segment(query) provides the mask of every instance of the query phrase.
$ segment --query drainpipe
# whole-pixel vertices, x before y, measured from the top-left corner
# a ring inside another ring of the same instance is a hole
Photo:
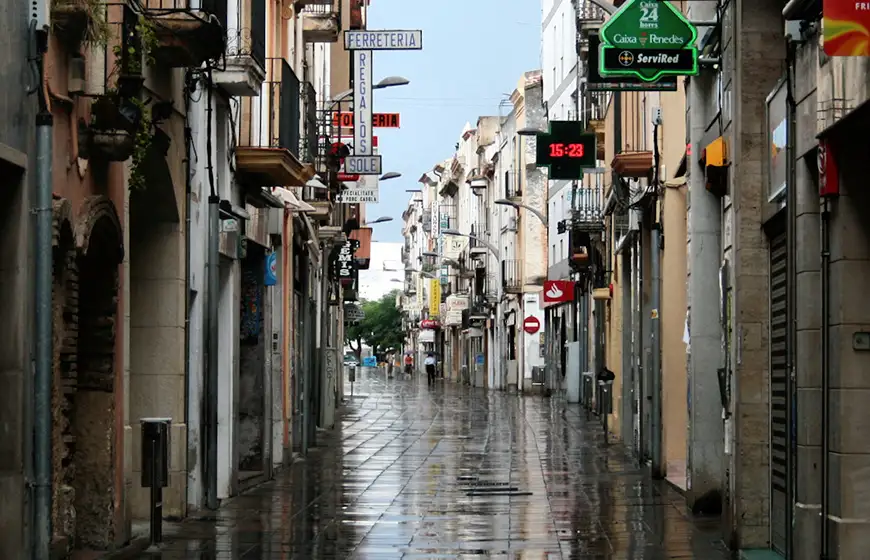
[[[794,423],[796,403],[795,393],[797,310],[797,271],[796,267],[797,245],[796,235],[797,201],[795,136],[796,114],[796,104],[794,96],[794,79],[795,45],[789,40],[786,44],[786,88],[787,126],[786,130],[787,158],[786,221],[787,259],[787,282],[786,286],[787,306],[786,352],[787,358],[786,394],[788,399],[786,405],[787,444],[786,455],[786,496],[785,557],[789,559],[793,558],[793,534],[794,508],[796,477],[795,478],[794,441],[796,427]],[[822,526],[826,526],[826,517],[822,516]],[[824,477],[825,470],[823,466],[822,471]]]
[[[191,175],[192,136],[190,128],[191,114],[191,99],[187,89],[192,77],[191,72],[187,71],[185,77],[185,90],[184,94],[185,106],[185,116],[186,120],[184,129],[185,149],[184,153],[186,198],[185,203],[185,262],[184,321],[185,327],[184,346],[184,420],[188,434],[188,442],[192,441],[190,435],[190,348],[191,344],[190,323],[191,319],[190,308],[190,287],[191,269],[190,265],[191,247],[191,210],[192,198]],[[185,470],[189,476],[191,469],[190,453],[185,453]],[[198,506],[202,504],[200,499]]]
[[[36,217],[34,245],[35,275],[35,322],[36,326],[34,391],[33,404],[34,505],[33,510],[34,544],[32,552],[35,560],[49,559],[52,534],[52,428],[53,424],[51,402],[53,381],[52,364],[53,348],[52,325],[52,241],[53,218],[52,201],[52,156],[53,118],[47,103],[43,87],[37,87],[39,102],[39,110],[36,116],[36,190],[33,211]],[[39,32],[40,51],[38,66],[39,84],[42,85],[45,32]]]
[[[828,519],[830,507],[830,494],[828,486],[828,474],[830,470],[829,454],[830,450],[829,428],[830,424],[830,338],[831,328],[829,314],[830,282],[830,206],[826,197],[822,202],[820,221],[821,235],[821,328],[822,346],[821,350],[822,372],[822,419],[821,423],[822,447],[822,461],[820,473],[821,485],[821,543],[820,560],[827,560],[830,547],[830,536],[828,526]]]
[[[662,449],[662,399],[663,383],[661,365],[661,323],[660,319],[661,307],[661,230],[662,226],[658,214],[658,196],[653,198],[653,218],[651,226],[650,261],[651,287],[651,302],[650,339],[651,354],[649,363],[651,386],[651,402],[650,417],[652,474],[654,478],[665,478],[665,472]],[[654,167],[653,183],[657,192],[660,186],[659,167],[658,124],[654,123],[653,130]]]
[[[206,125],[208,179],[210,184],[210,194],[208,198],[208,221],[207,292],[208,356],[206,378],[206,436],[207,447],[206,460],[207,508],[216,509],[220,506],[217,494],[218,484],[218,426],[219,340],[219,272],[220,198],[215,186],[212,159],[211,137],[212,131],[212,91],[211,70],[205,83],[207,90]]]

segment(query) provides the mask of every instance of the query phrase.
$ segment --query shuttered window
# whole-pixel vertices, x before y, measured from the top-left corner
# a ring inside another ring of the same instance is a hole
[[[770,238],[770,410],[770,426],[771,442],[770,455],[771,477],[771,504],[770,517],[772,546],[779,552],[784,553],[786,541],[786,501],[787,473],[786,462],[788,439],[788,432],[786,411],[788,402],[787,387],[787,360],[786,356],[787,324],[787,250],[786,235],[783,230]]]

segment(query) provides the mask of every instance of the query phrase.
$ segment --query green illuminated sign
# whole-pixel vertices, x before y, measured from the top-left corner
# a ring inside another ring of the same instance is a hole
[[[696,41],[698,31],[670,2],[662,0],[628,0],[600,29],[602,43],[599,61],[599,71],[602,76],[632,76],[647,82],[653,82],[664,76],[693,75],[698,73]]]

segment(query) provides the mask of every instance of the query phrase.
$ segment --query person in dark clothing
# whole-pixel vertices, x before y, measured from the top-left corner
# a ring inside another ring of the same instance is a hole
[[[429,352],[427,356],[424,361],[425,369],[426,369],[428,385],[430,386],[434,383],[435,379],[436,367],[436,360],[433,352]]]

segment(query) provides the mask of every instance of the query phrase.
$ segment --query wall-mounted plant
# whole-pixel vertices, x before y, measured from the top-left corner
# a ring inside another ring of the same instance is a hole
[[[51,14],[52,28],[56,35],[72,46],[106,46],[110,36],[110,28],[106,16],[107,5],[101,0],[51,0]]]
[[[150,66],[156,64],[153,53],[157,46],[157,40],[154,23],[142,15],[135,15],[135,23],[128,22],[125,16],[124,35],[120,43],[113,47],[116,64],[114,71],[118,71],[123,75],[141,75],[143,70],[143,63]]]
[[[145,189],[146,185],[144,170],[143,165],[153,140],[152,121],[150,110],[146,107],[146,103],[135,97],[132,101],[140,110],[140,117],[137,129],[134,136],[134,143],[131,166],[131,173],[129,179],[129,186],[130,190],[140,190]]]

